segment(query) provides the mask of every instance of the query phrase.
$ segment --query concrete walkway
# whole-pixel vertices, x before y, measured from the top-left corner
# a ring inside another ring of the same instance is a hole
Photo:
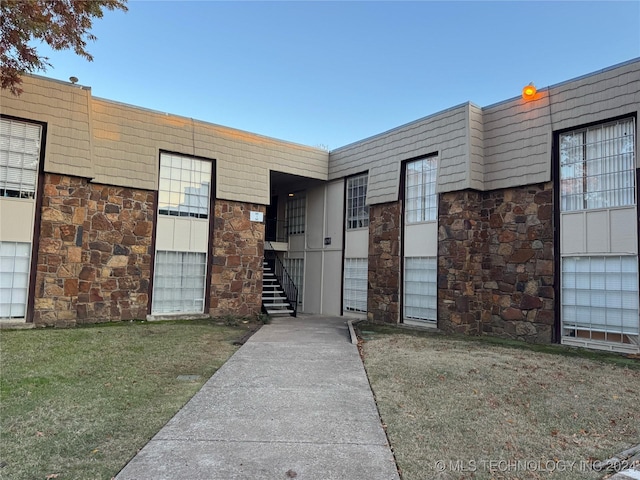
[[[365,480],[399,479],[396,468],[356,345],[351,344],[345,317],[301,316],[297,318],[274,319],[272,324],[264,326],[226,362],[192,399],[139,453],[117,476],[116,480],[171,479],[225,479],[361,479]]]

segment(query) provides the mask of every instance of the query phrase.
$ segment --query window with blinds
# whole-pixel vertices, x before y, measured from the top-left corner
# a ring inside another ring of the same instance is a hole
[[[42,126],[12,119],[2,118],[0,122],[0,197],[28,198],[33,199],[35,195],[40,157]]]
[[[204,307],[206,264],[206,254],[194,252],[162,251],[156,251],[153,296],[152,313],[203,313]]]
[[[344,289],[343,293],[344,303],[343,307],[345,311],[362,312],[367,312],[367,290],[368,268],[368,260],[365,258],[351,258],[345,259],[344,274]]]
[[[404,261],[404,319],[425,321],[432,323],[436,323],[437,319],[437,263],[435,257],[407,257]]]
[[[597,230],[606,232],[605,239],[637,234],[637,210],[625,218],[631,220],[628,225],[617,224],[615,232],[610,219],[613,211],[627,212],[636,206],[635,157],[635,118],[629,118],[578,129],[559,135],[560,185],[560,203],[561,229],[565,225],[564,218],[578,219],[581,225],[587,225],[582,235],[587,235],[583,252],[574,248],[569,252],[561,252],[560,268],[561,274],[561,310],[563,343],[586,344],[600,348],[624,349],[637,344],[640,327],[638,291],[638,255],[634,249],[616,248],[611,241],[590,245],[588,234]]]
[[[560,135],[560,169],[561,211],[571,211],[588,209],[609,208],[635,204],[635,122],[632,118],[578,130]]]

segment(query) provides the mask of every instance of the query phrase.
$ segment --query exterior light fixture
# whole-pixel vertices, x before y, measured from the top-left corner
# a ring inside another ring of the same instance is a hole
[[[530,100],[534,99],[535,96],[537,91],[536,87],[531,83],[524,87],[522,91],[522,95],[523,99],[527,101]]]
[[[294,195],[294,193],[289,193],[288,195],[289,197],[293,197]]]

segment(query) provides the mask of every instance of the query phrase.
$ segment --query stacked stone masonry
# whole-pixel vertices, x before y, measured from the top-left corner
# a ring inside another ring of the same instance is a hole
[[[261,222],[251,222],[250,217],[251,211],[266,213],[266,206],[221,200],[216,200],[215,211],[212,268],[211,278],[210,315],[215,316],[235,315],[244,316],[254,316],[260,313],[261,305],[265,225]]]
[[[153,230],[155,210],[155,192],[93,184],[86,179],[45,173],[37,257],[33,319],[37,326],[71,326],[80,324],[145,318],[149,310],[151,267],[153,255]],[[250,221],[250,211],[265,212],[265,206],[217,200],[215,208],[211,279],[210,314],[214,316],[233,315],[251,316],[261,313],[262,263],[264,251],[264,224]]]
[[[477,335],[486,334],[538,343],[550,343],[553,338],[554,308],[554,260],[552,182],[530,186],[485,192],[470,190],[441,194],[439,202],[438,257],[438,327],[443,331]],[[370,206],[368,297],[368,320],[380,323],[397,323],[400,319],[399,287],[401,262],[400,251],[401,202]]]
[[[145,318],[148,309],[155,194],[147,191],[88,183],[87,179],[46,173],[44,177],[40,230],[37,249],[37,268],[35,287],[33,321],[37,326],[71,326],[75,324]]]
[[[473,334],[487,334],[539,343],[550,343],[553,339],[554,307],[554,260],[552,182],[542,184],[487,192],[466,191],[441,194],[439,206],[438,298],[439,327],[446,331]]]
[[[373,322],[398,323],[400,306],[399,299],[400,265],[400,246],[401,210],[399,201],[380,205],[371,205],[369,213],[369,237],[370,235],[368,262],[368,319]]]

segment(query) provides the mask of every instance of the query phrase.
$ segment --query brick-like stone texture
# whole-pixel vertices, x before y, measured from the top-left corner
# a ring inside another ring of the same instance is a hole
[[[441,194],[439,206],[438,303],[439,327],[446,331],[474,334],[482,333],[540,343],[552,342],[554,317],[554,261],[552,183],[548,183],[487,192],[465,191]]]
[[[37,263],[33,322],[39,326],[71,326],[75,324],[145,318],[147,313],[155,195],[147,191],[88,183],[86,179],[54,174],[45,174]]]
[[[266,213],[266,206],[223,200],[216,200],[211,277],[210,314],[214,316],[234,315],[251,316],[259,314],[261,310],[265,226],[262,222],[250,222],[250,211]]]
[[[384,323],[398,323],[399,317],[400,248],[401,209],[399,202],[390,203],[370,206],[369,217],[368,285],[368,319],[373,322]]]

